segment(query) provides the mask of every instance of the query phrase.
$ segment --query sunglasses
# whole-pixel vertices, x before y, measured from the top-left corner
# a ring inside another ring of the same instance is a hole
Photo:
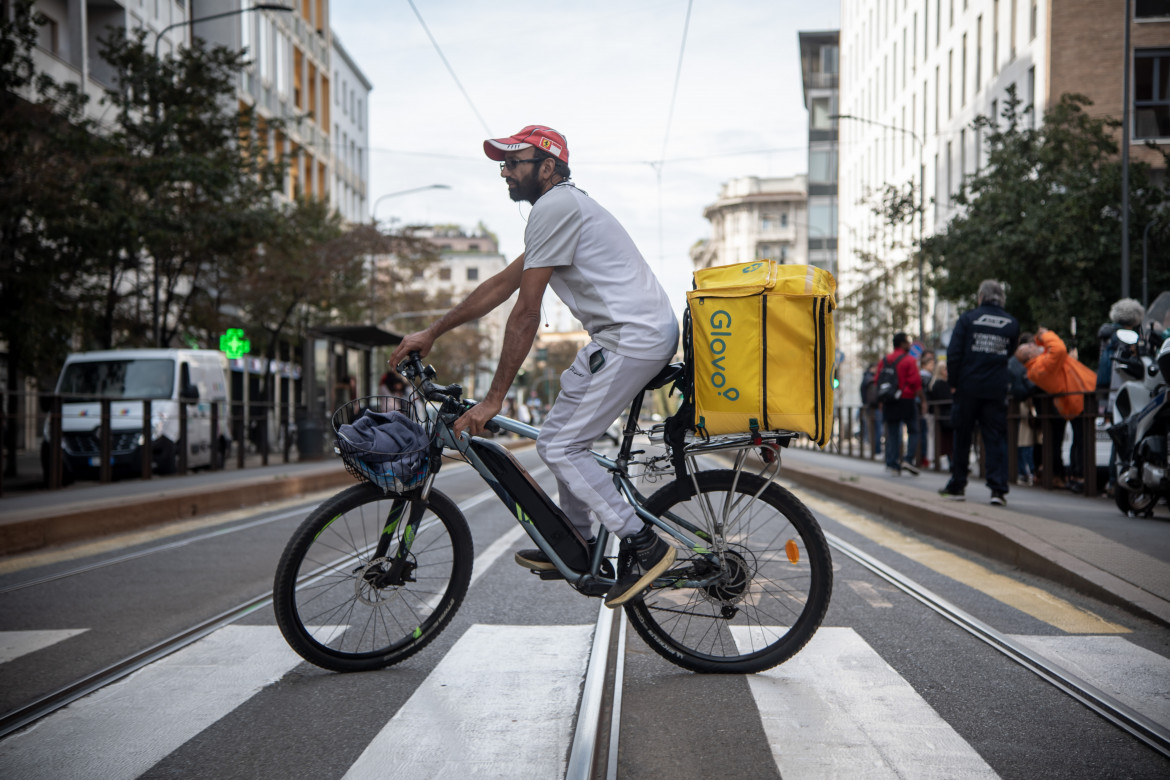
[[[541,163],[545,158],[525,158],[523,159],[514,159],[506,160],[500,163],[500,170],[506,170],[513,171],[520,165],[526,163]]]

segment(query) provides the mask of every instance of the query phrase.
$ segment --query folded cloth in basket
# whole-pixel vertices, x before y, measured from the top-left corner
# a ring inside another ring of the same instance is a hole
[[[424,428],[399,411],[381,413],[366,409],[362,415],[351,424],[343,424],[338,427],[339,447],[346,454],[351,455],[374,467],[375,472],[383,473],[392,472],[401,476],[407,476],[418,470],[424,463],[428,439]]]

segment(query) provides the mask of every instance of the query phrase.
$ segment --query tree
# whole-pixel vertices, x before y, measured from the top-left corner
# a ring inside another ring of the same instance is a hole
[[[235,85],[248,55],[222,46],[207,48],[201,40],[170,57],[157,59],[145,47],[145,29],[128,36],[120,29],[102,41],[102,57],[114,67],[116,88],[108,90],[103,101],[115,110],[115,126],[109,137],[122,154],[109,162],[119,186],[110,188],[114,222],[124,245],[106,261],[109,288],[117,287],[117,276],[128,268],[138,269],[138,258],[148,258],[151,308],[150,342],[157,346],[168,346],[189,324],[187,315],[201,295],[214,295],[207,281],[218,277],[216,264],[244,261],[257,243],[267,240],[278,226],[269,203],[282,186],[287,159],[279,148],[270,156],[268,136],[283,129],[279,120],[262,121],[251,108],[239,109]]]
[[[75,85],[62,86],[35,70],[31,54],[43,16],[33,12],[31,0],[16,3],[11,16],[0,15],[0,261],[0,338],[8,344],[8,390],[17,391],[17,377],[31,375],[46,379],[55,374],[94,294],[90,276],[93,266],[89,245],[98,238],[86,225],[84,212],[76,206],[92,178],[92,161],[103,151],[83,113],[86,101]]]
[[[1065,95],[1047,111],[1040,127],[1028,126],[1027,113],[1012,90],[999,118],[978,117],[972,126],[986,138],[987,166],[966,179],[954,199],[959,211],[943,231],[927,239],[924,248],[934,273],[934,284],[942,297],[969,304],[983,278],[998,278],[1008,286],[1008,308],[1028,330],[1043,325],[1056,331],[1088,361],[1096,357],[1096,329],[1107,318],[1110,305],[1120,296],[1119,259],[1122,226],[1118,218],[1121,187],[1121,174],[1116,137],[1118,121],[1090,116],[1086,109],[1092,102],[1080,95]],[[1149,166],[1131,162],[1132,244],[1140,246],[1141,231],[1166,199],[1166,192],[1151,185]],[[1156,284],[1170,284],[1170,273],[1163,265],[1157,269]],[[1075,317],[1081,325],[1074,336],[1070,323]]]

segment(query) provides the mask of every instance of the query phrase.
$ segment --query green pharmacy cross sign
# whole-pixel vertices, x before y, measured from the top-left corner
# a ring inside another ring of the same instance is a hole
[[[230,328],[226,332],[219,340],[220,350],[226,353],[229,358],[234,359],[239,358],[250,352],[250,341],[244,338],[244,330],[236,328]]]

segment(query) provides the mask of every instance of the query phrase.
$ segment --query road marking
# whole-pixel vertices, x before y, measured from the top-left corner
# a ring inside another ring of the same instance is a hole
[[[592,626],[505,626],[476,624],[467,631],[368,746],[344,778],[381,780],[401,768],[411,777],[442,778],[515,778],[518,772],[529,778],[564,777],[581,684],[588,658]]]
[[[777,766],[785,779],[836,777],[897,778],[928,771],[930,776],[953,778],[992,778],[999,777],[957,732],[851,628],[821,627],[802,651],[781,666],[747,677]],[[731,629],[739,648],[752,647],[751,628]]]
[[[849,587],[869,604],[873,608],[891,608],[893,604],[870,583],[858,580],[848,580],[847,583]]]
[[[137,778],[173,751],[301,663],[302,659],[288,646],[276,626],[244,626],[232,624],[179,651],[81,699],[0,743],[0,777],[35,779],[39,778],[86,777],[113,780]]]
[[[998,601],[1065,632],[1073,634],[1113,634],[1130,633],[1129,629],[1113,623],[1039,588],[1018,582],[978,564],[886,527],[834,502],[814,498],[806,495],[802,500],[810,507],[880,545],[909,558],[936,572],[985,594]]]
[[[0,663],[6,663],[19,657],[45,648],[76,635],[83,633],[89,629],[67,629],[63,630],[15,631],[0,632]]]
[[[1012,638],[1049,659],[1064,669],[1162,726],[1170,727],[1170,660],[1118,636],[1034,636],[1016,635]]]

